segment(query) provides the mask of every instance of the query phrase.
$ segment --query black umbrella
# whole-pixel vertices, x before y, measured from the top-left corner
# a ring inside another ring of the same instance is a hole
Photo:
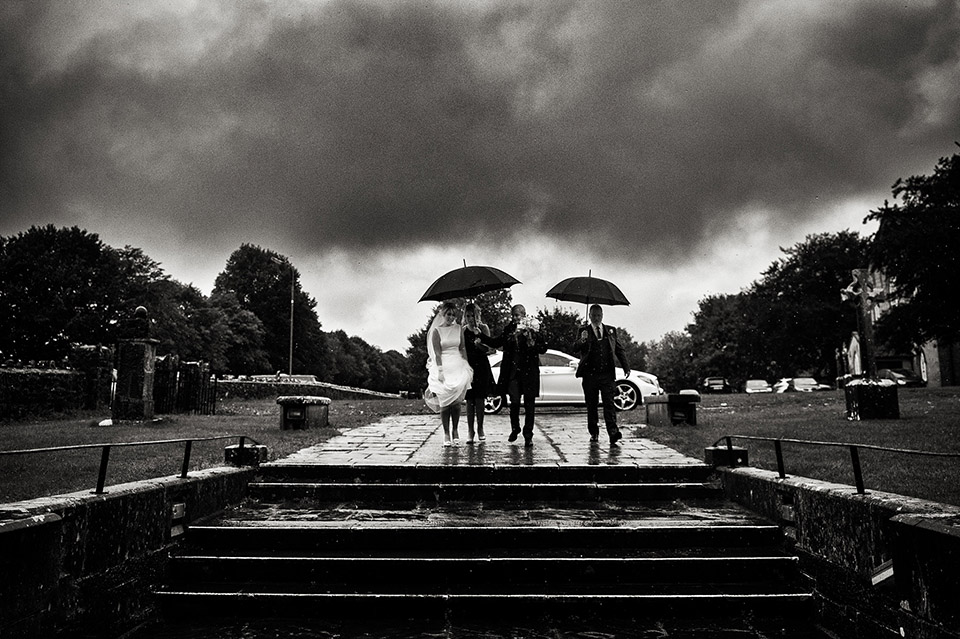
[[[520,281],[499,269],[487,266],[466,266],[453,270],[441,276],[428,288],[419,301],[440,301],[460,297],[473,297],[486,292],[512,286]]]
[[[629,301],[616,285],[606,280],[589,276],[579,276],[565,279],[554,286],[546,293],[546,297],[551,297],[561,301],[578,302],[587,304],[618,305],[629,305]]]

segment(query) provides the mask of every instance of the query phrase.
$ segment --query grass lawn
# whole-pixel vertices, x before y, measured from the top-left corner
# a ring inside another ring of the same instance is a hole
[[[426,412],[422,400],[345,400],[333,402],[330,407],[330,429],[279,430],[279,408],[273,400],[228,400],[219,405],[216,416],[182,415],[164,415],[157,422],[137,425],[129,424],[100,427],[96,425],[107,415],[102,413],[77,415],[56,419],[39,419],[0,423],[0,450],[16,450],[81,444],[164,440],[223,435],[244,435],[267,446],[271,461],[326,440],[344,430],[376,421],[387,414]],[[102,450],[98,448],[9,456],[0,454],[0,503],[96,488]],[[106,485],[179,474],[183,457],[184,443],[111,448]],[[192,444],[190,470],[223,466],[224,446],[239,443],[237,439],[196,442]]]
[[[703,449],[726,435],[739,435],[876,445],[891,448],[953,453],[954,457],[931,457],[860,449],[859,454],[866,488],[960,505],[960,387],[938,388],[898,389],[901,419],[850,421],[845,420],[845,400],[842,391],[826,391],[814,393],[704,395],[697,411],[697,426],[643,427],[638,430],[641,434],[696,458],[703,458]],[[783,443],[785,473],[851,485],[855,483],[848,449]],[[734,444],[748,448],[750,466],[776,471],[776,460],[773,443],[734,439]],[[635,411],[624,416],[623,423],[642,425],[645,411]]]
[[[644,427],[645,410],[621,414],[621,425],[701,460],[704,449],[726,435],[748,435],[875,445],[960,454],[960,388],[900,389],[901,420],[848,421],[844,418],[845,402],[842,393],[836,391],[761,395],[704,395],[698,409],[698,426]],[[278,408],[273,400],[224,402],[215,416],[172,415],[150,425],[94,426],[104,415],[80,415],[59,419],[42,419],[0,423],[0,451],[74,444],[171,439],[229,434],[246,435],[267,446],[272,460],[325,440],[343,430],[374,422],[389,414],[427,413],[421,400],[340,400],[331,403],[329,430],[279,431]],[[99,449],[16,456],[0,456],[0,503],[89,489],[96,485],[100,456]],[[863,450],[859,451],[866,489],[880,490],[960,505],[960,457],[936,458]],[[182,443],[154,446],[111,449],[107,485],[179,473],[183,451]],[[783,444],[786,473],[853,485],[848,449]],[[223,465],[223,448],[234,441],[195,442],[191,457],[191,470]],[[751,466],[776,470],[773,444],[735,439],[734,443],[748,448]]]

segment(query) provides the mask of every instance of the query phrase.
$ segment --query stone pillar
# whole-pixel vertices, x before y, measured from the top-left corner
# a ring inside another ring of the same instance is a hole
[[[155,357],[158,340],[149,338],[149,323],[146,309],[138,306],[133,320],[128,326],[132,329],[126,332],[137,336],[118,339],[117,351],[117,382],[112,414],[113,420],[124,420],[139,421],[152,419],[154,415],[154,402],[153,397]]]

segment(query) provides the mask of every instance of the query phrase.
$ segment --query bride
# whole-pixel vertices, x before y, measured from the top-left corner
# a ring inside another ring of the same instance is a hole
[[[459,444],[458,426],[460,414],[460,405],[472,383],[473,371],[467,362],[462,327],[456,322],[458,314],[456,307],[452,302],[445,302],[431,324],[427,334],[427,352],[428,387],[424,395],[426,405],[432,410],[440,413],[444,435],[444,446]]]

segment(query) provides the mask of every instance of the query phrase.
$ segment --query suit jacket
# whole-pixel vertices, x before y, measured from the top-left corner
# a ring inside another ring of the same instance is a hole
[[[500,374],[498,384],[498,393],[505,394],[511,378],[515,374],[520,384],[522,391],[531,395],[539,395],[540,382],[539,371],[539,354],[546,352],[547,348],[545,341],[539,338],[531,345],[525,335],[517,330],[517,325],[516,321],[510,321],[498,337],[494,338],[483,335],[478,336],[482,343],[495,348],[502,348],[504,353],[500,366]]]
[[[618,360],[622,368],[629,370],[630,368],[623,346],[619,341],[616,327],[602,324],[603,336],[598,339],[595,335],[592,325],[588,324],[577,329],[577,341],[582,331],[586,330],[590,334],[585,343],[579,345],[575,343],[573,349],[580,352],[580,360],[576,373],[577,377],[589,377],[599,379],[607,378],[611,380],[616,380],[614,361]],[[602,357],[605,350],[607,357]]]

